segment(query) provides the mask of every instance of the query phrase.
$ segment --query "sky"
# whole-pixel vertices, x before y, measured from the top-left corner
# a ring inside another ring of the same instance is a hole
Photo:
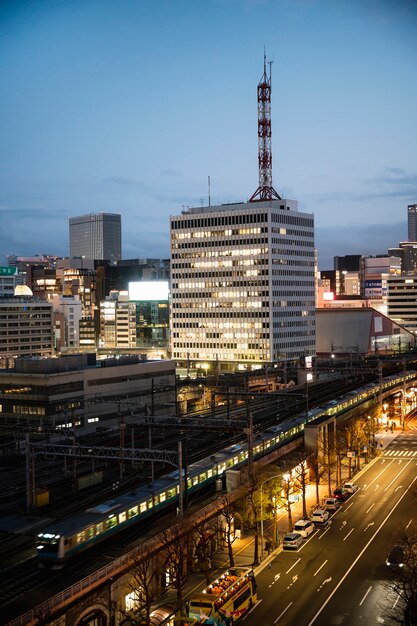
[[[320,269],[332,269],[335,254],[381,254],[407,238],[407,204],[417,203],[417,0],[1,0],[0,11],[0,262],[9,254],[25,255],[46,254],[69,255],[68,218],[93,212],[121,213],[123,258],[169,258],[169,216],[180,214],[185,207],[208,205],[208,176],[211,204],[247,201],[258,186],[257,137],[257,84],[262,77],[264,48],[272,64],[272,130],[273,186],[281,196],[299,201],[299,210],[314,214]]]

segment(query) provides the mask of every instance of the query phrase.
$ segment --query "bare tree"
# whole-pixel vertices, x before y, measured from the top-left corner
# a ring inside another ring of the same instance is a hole
[[[134,552],[133,557],[134,563],[128,585],[134,596],[134,601],[131,608],[120,610],[121,619],[121,623],[137,624],[150,623],[150,618],[151,606],[158,596],[157,571],[155,564],[150,554],[139,547]]]
[[[215,531],[211,523],[203,523],[196,528],[193,535],[194,549],[194,553],[197,564],[200,571],[204,572],[207,586],[210,581],[211,559],[215,548],[213,544],[214,542]]]
[[[234,529],[235,507],[231,504],[230,500],[227,495],[225,495],[220,497],[220,502],[222,503],[222,507],[221,515],[225,522],[225,535],[228,552],[230,567],[234,567],[233,541],[234,537]]]
[[[187,572],[187,563],[190,554],[192,554],[194,528],[185,517],[181,524],[167,530],[162,533],[162,540],[164,545],[164,549],[163,553],[165,570],[168,572],[169,582],[174,588],[176,592],[177,609],[179,616],[178,624],[183,616],[183,590]]]
[[[307,511],[306,492],[307,485],[309,481],[309,473],[310,475],[309,463],[310,453],[303,448],[295,452],[295,456],[297,463],[293,476],[293,480],[294,490],[301,490],[303,513],[303,517],[306,518],[308,513]]]

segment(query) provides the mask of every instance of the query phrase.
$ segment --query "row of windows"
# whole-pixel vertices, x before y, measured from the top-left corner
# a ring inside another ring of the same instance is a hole
[[[225,215],[192,219],[186,218],[179,219],[177,218],[171,221],[171,231],[188,229],[189,230],[193,228],[203,228],[223,226],[227,226],[257,223],[268,222],[268,213],[249,213],[245,214]]]
[[[233,246],[235,249],[238,245],[243,252],[245,252],[242,246],[250,246],[250,250],[255,246],[263,244],[266,245],[262,252],[267,254],[268,250],[268,237],[255,237],[257,238],[241,239],[239,240],[235,239],[226,239],[221,241],[213,240],[206,240],[193,242],[175,243],[171,246],[172,250],[183,250],[207,248],[218,248],[222,249],[226,246]]]

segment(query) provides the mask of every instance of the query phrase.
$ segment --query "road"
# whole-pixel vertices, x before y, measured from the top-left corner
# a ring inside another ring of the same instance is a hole
[[[247,626],[271,625],[286,626],[345,626],[394,624],[394,614],[401,609],[401,600],[392,588],[392,574],[384,562],[393,545],[399,542],[402,530],[416,523],[417,455],[417,431],[411,428],[399,434],[379,458],[365,468],[355,479],[361,488],[345,502],[324,526],[316,525],[316,532],[296,551],[283,550],[258,576],[258,603],[243,622]]]

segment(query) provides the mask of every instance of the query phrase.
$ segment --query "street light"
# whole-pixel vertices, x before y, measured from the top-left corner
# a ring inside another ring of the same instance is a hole
[[[264,537],[263,514],[263,485],[267,482],[275,478],[277,478],[281,477],[281,474],[278,474],[271,476],[266,479],[261,483],[260,488],[260,506],[261,528],[261,560],[263,559],[264,549]]]

